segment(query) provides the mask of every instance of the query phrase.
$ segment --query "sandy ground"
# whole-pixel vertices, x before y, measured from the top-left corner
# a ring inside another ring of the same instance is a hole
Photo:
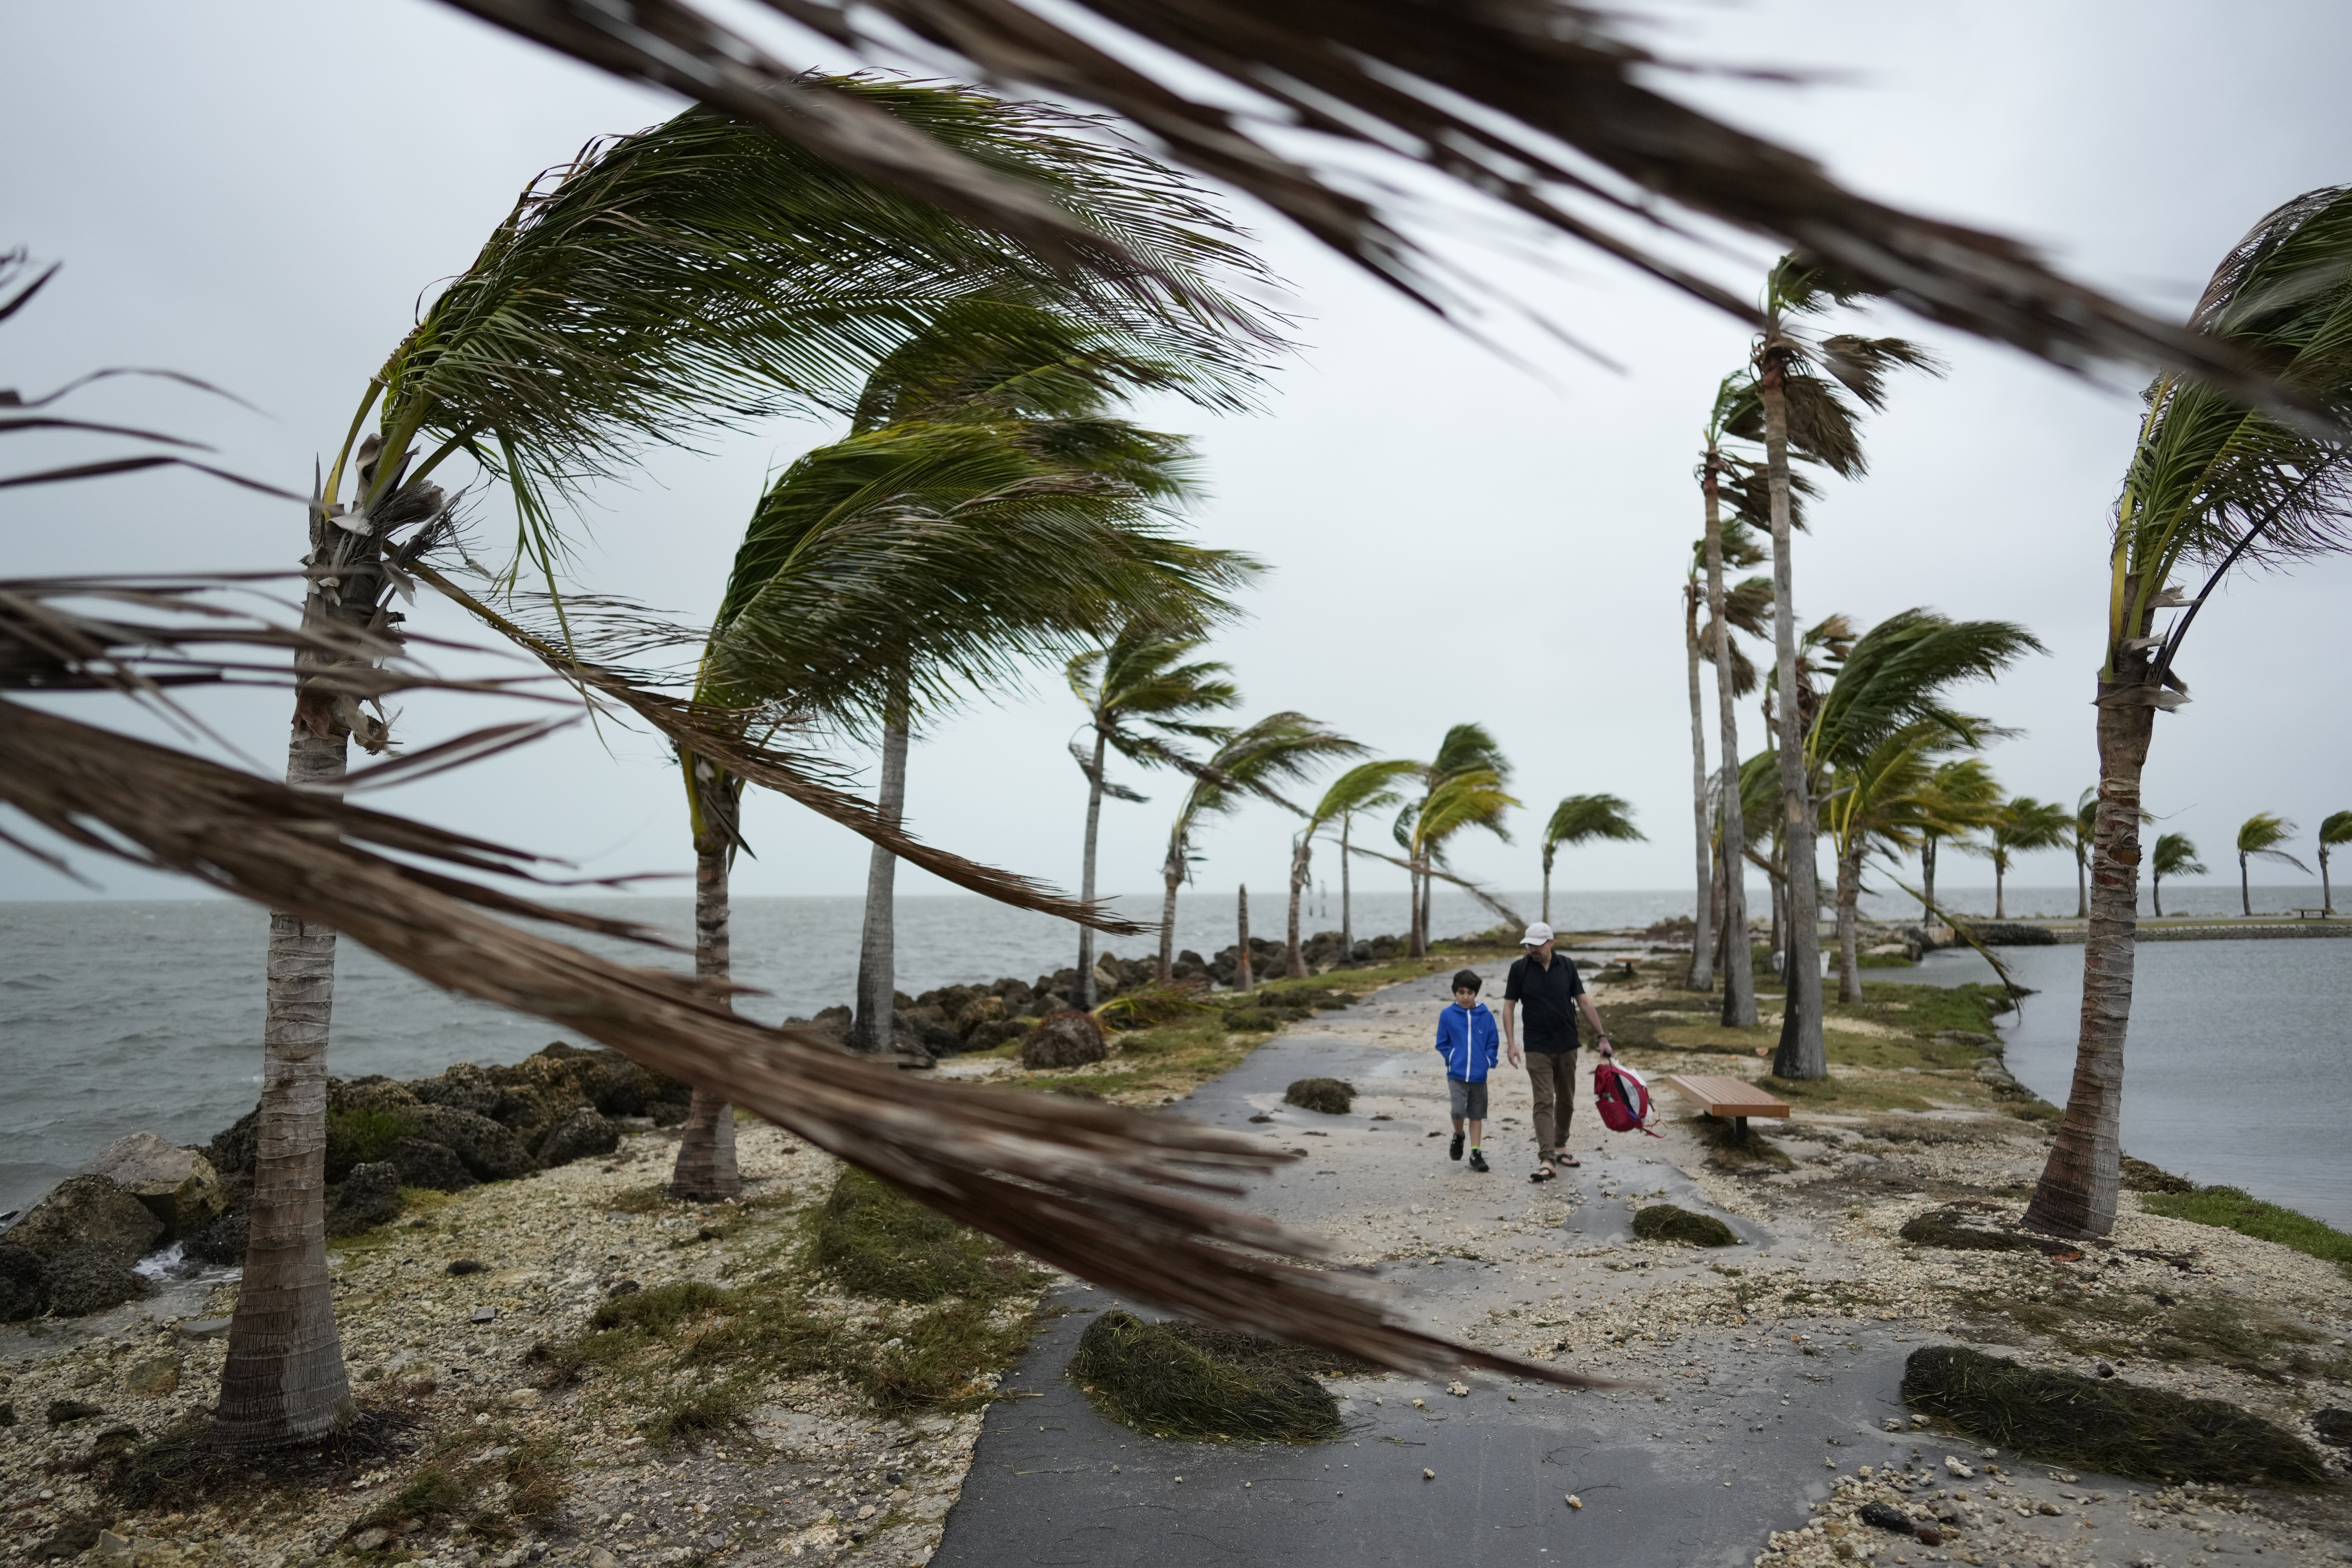
[[[2038,1127],[1958,1101],[1925,1114],[1966,1142],[1889,1142],[1880,1116],[1801,1116],[1780,1142],[1792,1166],[1727,1172],[1675,1114],[1659,1140],[1601,1131],[1585,1104],[1572,1141],[1585,1166],[1533,1185],[1525,1079],[1499,1076],[1486,1176],[1444,1157],[1444,1085],[1427,1039],[1443,981],[1402,984],[1294,1028],[1173,1110],[1305,1152],[1243,1201],[1330,1236],[1410,1313],[1449,1334],[1628,1384],[1582,1394],[1501,1378],[1466,1379],[1465,1394],[1393,1375],[1339,1385],[1355,1430],[1342,1443],[1307,1449],[1160,1443],[1103,1421],[1059,1373],[1101,1292],[1063,1281],[1053,1318],[988,1415],[878,1421],[827,1375],[776,1383],[733,1436],[656,1453],[630,1409],[594,1384],[545,1393],[522,1356],[533,1342],[573,1332],[615,1281],[737,1280],[776,1258],[802,1207],[824,1195],[832,1163],[769,1128],[744,1126],[740,1152],[759,1204],[699,1240],[699,1221],[673,1207],[627,1210],[668,1169],[671,1136],[632,1139],[620,1156],[477,1189],[337,1255],[339,1314],[362,1399],[412,1423],[381,1464],[322,1488],[177,1513],[126,1513],[95,1494],[86,1462],[96,1433],[118,1425],[152,1436],[208,1405],[234,1287],[193,1287],[76,1325],[1,1330],[0,1557],[25,1562],[74,1521],[105,1521],[127,1545],[113,1561],[292,1568],[411,1560],[428,1568],[803,1563],[896,1564],[1551,1562],[1577,1554],[1631,1563],[2179,1563],[2240,1552],[2284,1563],[2352,1562],[2336,1497],[2156,1488],[2018,1462],[1912,1418],[1895,1395],[1904,1357],[1924,1343],[1970,1342],[2045,1365],[2091,1367],[2029,1310],[2070,1273],[2112,1289],[2206,1291],[2260,1305],[2341,1362],[2352,1324],[2344,1277],[2318,1260],[2234,1234],[2126,1210],[2112,1242],[2074,1261],[1912,1247],[1894,1233],[1921,1209],[1964,1201],[2017,1207],[2048,1146]],[[569,1495],[553,1519],[500,1540],[436,1526],[357,1553],[349,1528],[430,1461],[456,1466],[536,1439],[555,1439],[570,1460]],[[2313,1410],[2352,1401],[2338,1383],[2105,1353],[2125,1377],[2231,1399],[2306,1432]],[[1633,1239],[1633,1211],[1662,1198],[1726,1216],[1743,1244],[1710,1252]],[[1853,1523],[1855,1510],[1875,1497],[1947,1516],[1953,1534],[1937,1548]],[[1283,1086],[1307,1075],[1350,1078],[1363,1094],[1342,1118],[1284,1107]],[[1727,1071],[1726,1058],[1633,1053],[1654,1084],[1672,1070]],[[59,1399],[100,1405],[101,1415],[52,1426],[44,1414]],[[488,1261],[486,1273],[450,1277],[457,1258]]]

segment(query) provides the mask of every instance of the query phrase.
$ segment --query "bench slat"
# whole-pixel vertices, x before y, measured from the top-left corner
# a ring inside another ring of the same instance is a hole
[[[1711,1075],[1672,1075],[1666,1080],[1669,1085],[1696,1102],[1709,1115],[1735,1118],[1765,1117],[1789,1118],[1792,1108],[1753,1085],[1738,1079]]]

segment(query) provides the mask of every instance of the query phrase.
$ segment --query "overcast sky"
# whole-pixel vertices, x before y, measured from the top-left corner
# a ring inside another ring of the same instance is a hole
[[[1487,722],[1517,764],[1517,845],[1465,844],[1459,867],[1509,889],[1533,886],[1539,814],[1564,794],[1609,790],[1633,801],[1651,842],[1569,853],[1559,884],[1611,889],[1685,887],[1691,873],[1690,758],[1678,591],[1700,510],[1690,469],[1712,386],[1745,353],[1739,327],[1590,255],[1557,249],[1538,282],[1510,273],[1617,370],[1504,328],[1536,373],[1515,367],[1243,205],[1265,257],[1293,288],[1303,350],[1274,374],[1260,416],[1213,421],[1170,405],[1144,416],[1198,435],[1213,496],[1192,521],[1203,541],[1255,552],[1274,568],[1216,651],[1234,665],[1250,714],[1299,708],[1389,755],[1426,756],[1449,723]],[[38,390],[97,364],[166,364],[233,388],[258,415],[180,391],[113,384],[79,401],[84,415],[143,419],[217,442],[230,466],[300,489],[435,280],[461,270],[524,183],[593,136],[656,121],[677,105],[522,45],[427,0],[222,0],[207,5],[89,0],[0,10],[0,138],[14,149],[0,205],[0,241],[67,266],[37,308],[0,329],[0,384]],[[1796,63],[1841,74],[1803,89],[1675,78],[1666,85],[1811,153],[1871,194],[2036,241],[2074,275],[2177,317],[2228,246],[2277,202],[2352,174],[2342,79],[2352,13],[2331,4],[1996,4],[1939,8],[1816,2],[1657,11],[1669,50],[1731,63]],[[1867,431],[1872,477],[1828,488],[1795,558],[1800,615],[1873,621],[1910,605],[2024,622],[2052,648],[1966,703],[2023,733],[1990,755],[2009,790],[2071,802],[2096,775],[2090,706],[2104,608],[2105,518],[2137,413],[2130,375],[2101,386],[1891,313],[1876,328],[1921,336],[1950,363],[1948,381],[1906,376]],[[2222,873],[2237,823],[2266,809],[2312,827],[2352,799],[2344,700],[2323,698],[2352,566],[2333,561],[2285,576],[2247,576],[2206,611],[2180,661],[2197,700],[2158,724],[2146,801]],[[383,799],[394,807],[608,872],[679,870],[688,859],[675,769],[650,739],[576,733]],[[932,727],[909,763],[910,825],[936,844],[1076,887],[1085,786],[1064,750],[1079,714],[1055,671]],[[572,580],[690,617],[706,617],[764,476],[834,432],[802,422],[649,460],[638,483],[597,493]],[[299,511],[184,475],[12,494],[5,518],[9,574],[288,566],[302,546]],[[743,894],[853,893],[864,886],[864,844],[779,800],[754,797]],[[1260,806],[1203,836],[1202,889],[1282,885],[1289,824]],[[1105,890],[1153,889],[1174,788],[1129,775],[1152,799],[1104,810]],[[283,758],[283,698],[197,699],[253,758]],[[79,897],[75,885],[20,858],[0,856],[0,899]],[[411,700],[402,728],[420,742],[481,721],[476,706]],[[109,896],[170,896],[185,886],[90,862]],[[2071,865],[2052,856],[2014,874],[2021,883],[2071,882]],[[461,618],[428,611],[419,626],[465,637]],[[1945,870],[1948,883],[1990,879],[1972,864]]]

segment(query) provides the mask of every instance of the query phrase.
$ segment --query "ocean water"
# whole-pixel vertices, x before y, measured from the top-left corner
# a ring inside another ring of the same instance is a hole
[[[234,900],[0,902],[0,1213],[21,1207],[119,1135],[148,1129],[176,1143],[203,1142],[251,1108],[258,1093],[266,913]],[[455,1062],[509,1063],[570,1035],[543,1021],[436,989],[348,942],[340,945],[330,1071],[341,1078],[430,1076]],[[740,899],[732,914],[735,978],[764,993],[738,1000],[743,1013],[772,1023],[853,999],[862,899],[845,897]],[[912,994],[944,984],[1034,977],[1075,964],[1076,927],[968,896],[898,899],[898,989]],[[1688,906],[1688,894],[1554,895],[1554,914],[1585,927],[1646,924]],[[1210,954],[1235,941],[1234,895],[1188,892],[1179,905],[1179,947]],[[639,921],[691,945],[689,900],[617,896],[572,902]],[[1360,938],[1404,929],[1407,898],[1400,892],[1359,894],[1351,926]],[[1444,892],[1433,903],[1433,928],[1442,934],[1488,928],[1496,919],[1465,895]],[[686,955],[569,932],[557,933],[632,962],[690,968]],[[1253,934],[1281,940],[1284,903],[1261,895],[1252,905]],[[1338,928],[1338,903],[1317,898],[1301,915],[1304,932]],[[1097,947],[1131,959],[1156,952],[1156,938],[1108,939]],[[1160,897],[1118,900],[1120,912],[1156,922]],[[1532,894],[1509,896],[1515,908],[1536,909]]]

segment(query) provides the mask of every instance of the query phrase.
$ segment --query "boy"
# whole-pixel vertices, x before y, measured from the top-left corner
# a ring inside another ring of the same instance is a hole
[[[1482,1150],[1483,1123],[1487,1114],[1487,1075],[1498,1059],[1499,1029],[1493,1013],[1477,999],[1483,982],[1477,973],[1465,968],[1453,980],[1454,1005],[1442,1010],[1436,1030],[1435,1047],[1446,1064],[1454,1132],[1449,1148],[1450,1159],[1463,1159],[1466,1126],[1470,1169],[1482,1173],[1490,1171]]]

